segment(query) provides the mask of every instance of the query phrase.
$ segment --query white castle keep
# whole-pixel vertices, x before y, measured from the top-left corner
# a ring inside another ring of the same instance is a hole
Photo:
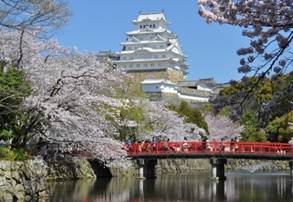
[[[167,79],[176,82],[185,78],[186,74],[187,66],[185,62],[186,58],[183,54],[178,40],[175,34],[168,30],[168,23],[163,12],[158,13],[140,13],[136,20],[132,21],[136,28],[137,29],[126,33],[127,37],[126,41],[121,43],[122,47],[122,51],[120,53],[120,61],[116,62],[118,67],[123,68],[130,73],[156,72],[167,73],[160,79]],[[144,75],[142,79],[155,78],[153,73],[153,76]]]
[[[152,99],[172,99],[177,98],[195,102],[208,102],[210,98],[218,93],[223,86],[222,84],[217,84],[212,78],[189,81],[186,80],[188,66],[186,62],[187,57],[183,53],[178,39],[176,35],[168,29],[169,22],[166,19],[164,12],[163,11],[158,13],[140,13],[136,19],[132,21],[136,29],[126,33],[127,39],[121,43],[122,47],[121,51],[115,54],[108,52],[100,52],[102,53],[98,56],[103,59],[111,59],[117,66],[117,68],[121,68],[133,76],[133,82],[141,85],[142,91]]]

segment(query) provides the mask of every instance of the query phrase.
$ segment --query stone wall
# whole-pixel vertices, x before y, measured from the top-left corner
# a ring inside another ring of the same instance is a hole
[[[187,174],[191,174],[201,172],[209,172],[210,170],[209,160],[203,159],[166,159],[164,160],[158,160],[158,163],[156,167],[156,172],[157,176],[162,175],[170,175]]]
[[[201,172],[210,172],[211,170],[209,159],[167,159],[163,160],[159,160],[156,169],[157,175],[166,175],[191,174]],[[265,160],[267,161],[261,160],[241,160],[229,159],[225,167],[227,171],[240,171],[247,170],[247,172],[251,171],[256,172],[289,172],[289,161],[273,161]]]
[[[47,180],[51,180],[55,181],[62,180],[77,180],[82,179],[95,178],[96,177],[93,169],[91,164],[90,164],[88,160],[84,159],[76,158],[68,158],[70,159],[50,160],[46,161],[46,163],[48,167],[48,174],[46,177]]]
[[[250,170],[256,172],[288,172],[289,170],[289,161],[280,161],[274,160],[276,161],[266,160],[242,160],[230,159],[227,164],[226,167],[227,170],[235,171],[236,170],[245,170],[249,171]]]
[[[46,190],[46,184],[44,179],[47,175],[47,165],[41,160],[35,159],[37,160],[29,160],[22,162],[0,161],[0,201],[12,201],[21,200],[30,201],[35,198],[41,199],[45,199],[48,194]]]
[[[145,72],[128,72],[126,73],[132,76],[133,76],[133,80],[135,83],[139,83],[146,79],[162,79],[169,80],[174,83],[176,83],[179,81],[180,81],[184,80],[182,72],[177,70],[171,69],[166,69],[164,70],[153,71]]]
[[[101,165],[97,159],[90,160],[77,158],[68,158],[66,159],[61,159],[49,160],[37,159],[20,162],[0,161],[0,201],[14,201],[12,200],[31,201],[32,199],[45,200],[45,202],[48,195],[47,186],[47,181],[56,181],[88,179],[94,179],[97,177],[117,177],[138,175],[134,164],[128,168],[118,167],[114,167],[108,168]]]

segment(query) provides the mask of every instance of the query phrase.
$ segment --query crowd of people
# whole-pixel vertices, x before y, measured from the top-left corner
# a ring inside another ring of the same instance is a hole
[[[183,140],[184,141],[173,143],[174,142],[171,143],[169,139],[161,136],[157,136],[147,140],[130,141],[126,141],[128,145],[135,145],[136,147],[135,149],[139,152],[145,152],[160,151],[187,152],[192,150],[207,151],[214,152],[212,151],[230,152],[234,152],[238,150],[238,144],[239,140],[237,138],[233,138],[229,141],[224,141],[222,138],[221,141],[212,140],[208,140],[206,137],[202,138],[202,140],[198,141],[189,141],[185,136]]]

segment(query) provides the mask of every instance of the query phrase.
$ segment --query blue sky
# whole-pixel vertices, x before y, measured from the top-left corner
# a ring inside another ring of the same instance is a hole
[[[131,20],[135,19],[140,11],[147,12],[156,12],[164,9],[167,18],[171,23],[170,30],[177,34],[182,46],[184,52],[188,57],[187,62],[189,65],[189,72],[188,79],[195,79],[213,77],[220,82],[226,82],[232,79],[240,79],[242,75],[237,72],[240,57],[236,55],[236,50],[241,47],[247,46],[248,40],[241,36],[241,29],[227,25],[208,24],[198,15],[197,11],[196,0],[95,0],[82,0],[84,1],[71,0],[70,5],[73,15],[68,25],[63,28],[56,36],[62,45],[69,47],[77,47],[82,50],[94,52],[102,50],[106,50],[119,51],[122,47],[118,44],[126,39],[125,32],[135,29],[131,24]]]

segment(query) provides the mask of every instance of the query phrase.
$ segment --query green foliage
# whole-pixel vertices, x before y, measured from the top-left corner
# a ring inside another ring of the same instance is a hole
[[[271,141],[286,142],[288,142],[293,136],[293,130],[292,125],[290,128],[289,122],[293,123],[293,111],[290,112],[280,117],[276,117],[274,120],[269,123],[266,129],[268,134],[269,134],[270,138]]]
[[[19,131],[19,124],[22,123],[22,120],[25,113],[23,108],[21,105],[24,99],[31,94],[32,90],[30,84],[26,79],[23,71],[13,68],[9,68],[4,73],[3,67],[1,67],[0,74],[0,139],[7,141],[12,138],[16,135],[22,135],[18,133]]]
[[[236,82],[231,82],[231,86],[227,87],[220,91],[219,95],[213,101],[214,111],[217,113],[221,113],[225,112],[227,108],[230,110],[230,117],[235,121],[241,121],[244,126],[246,131],[263,133],[263,131],[267,132],[268,139],[271,141],[276,141],[287,142],[292,135],[292,132],[288,126],[288,120],[286,123],[284,116],[286,117],[288,113],[292,110],[293,90],[293,72],[286,74],[279,74],[269,78],[265,78],[253,77],[242,79],[242,81]],[[253,116],[246,115],[249,112],[254,112]],[[244,132],[245,136],[250,134]],[[263,137],[262,133],[260,136]]]
[[[15,149],[13,150],[14,154],[14,160],[19,161],[23,161],[28,159],[29,157],[28,153],[23,149]]]
[[[245,126],[245,130],[241,133],[242,139],[242,141],[257,142],[263,142],[267,141],[267,134],[263,131],[257,131],[259,130],[251,126]]]
[[[134,98],[145,98],[145,95],[141,89],[140,84],[138,84],[134,83],[131,79],[127,79],[123,82],[122,86],[118,86],[115,90],[115,95],[117,98],[128,99],[130,100]]]
[[[245,112],[242,116],[240,120],[240,123],[245,126],[250,126],[256,128],[260,127],[259,126],[258,120],[255,112],[251,111],[246,111],[248,112]]]
[[[145,121],[144,110],[143,108],[133,105],[130,103],[129,105],[122,107],[118,107],[114,108],[110,106],[106,105],[103,106],[107,113],[106,119],[111,122],[118,132],[118,135],[115,136],[115,139],[122,141],[124,141],[128,138],[132,138],[134,140],[136,139],[137,133],[141,130],[146,130],[149,128]],[[137,126],[129,126],[129,122],[133,122]]]
[[[264,131],[260,129],[257,117],[255,112],[251,111],[246,111],[242,116],[240,120],[240,122],[244,127],[244,129],[242,133],[241,132],[242,139],[243,141],[247,141],[260,142],[267,141],[267,135]]]
[[[29,157],[29,156],[25,150],[21,149],[11,149],[4,147],[0,147],[0,160],[18,161],[23,161],[28,159]]]
[[[201,109],[202,112],[205,113],[213,113],[213,105],[211,104],[207,104],[203,105],[203,107]]]
[[[0,159],[3,160],[14,160],[15,156],[14,152],[8,148],[0,147]]]
[[[178,108],[174,105],[170,105],[169,104],[168,109],[176,111],[179,115],[185,118],[185,122],[189,123],[193,123],[197,125],[198,127],[203,128],[208,134],[208,128],[207,124],[204,119],[200,111],[196,109],[190,107],[186,101],[181,101],[181,102]]]
[[[0,133],[0,139],[6,141],[10,140],[13,136],[13,132],[10,130],[3,129]]]
[[[222,107],[224,108],[220,109],[217,115],[229,117],[233,114],[232,113],[231,108],[229,106],[225,106],[227,107]]]

